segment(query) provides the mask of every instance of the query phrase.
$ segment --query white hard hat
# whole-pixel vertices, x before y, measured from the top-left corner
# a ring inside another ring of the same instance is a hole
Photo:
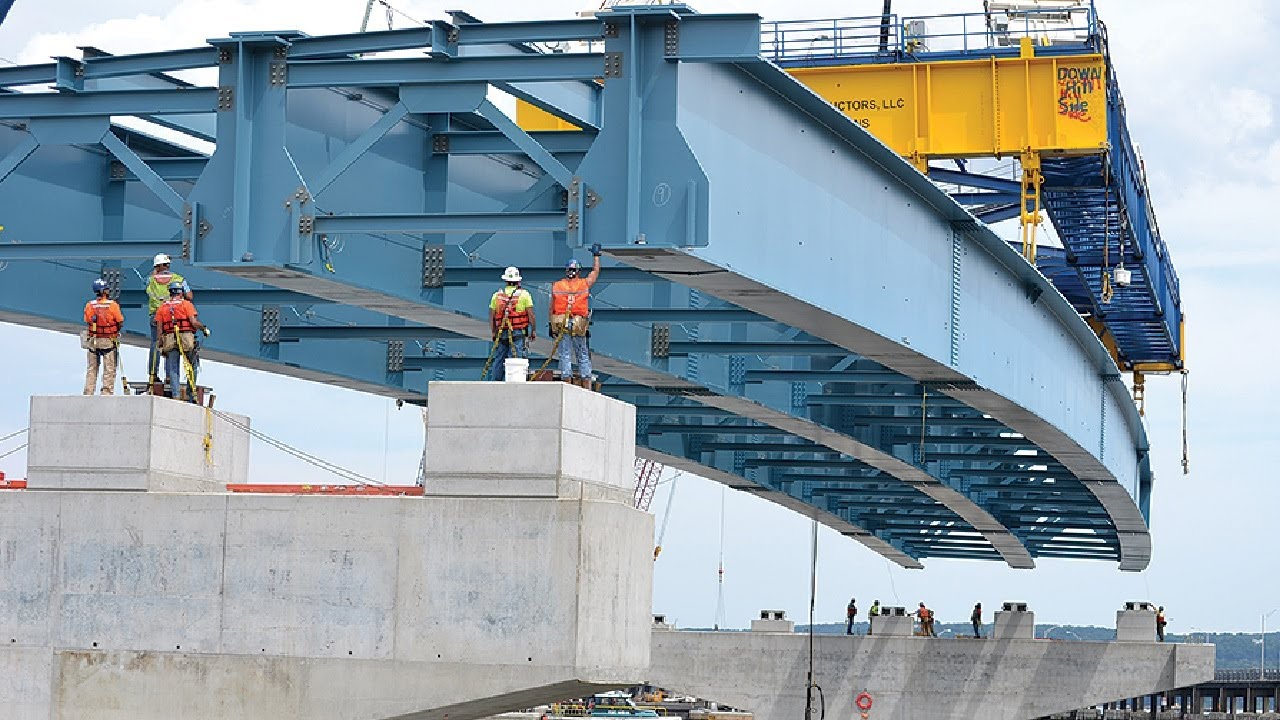
[[[501,279],[507,282],[520,282],[522,279],[519,269],[513,266],[510,266],[505,269]]]
[[[155,255],[153,261],[153,266],[157,266],[163,264],[171,264],[171,259],[167,254],[162,253]]]

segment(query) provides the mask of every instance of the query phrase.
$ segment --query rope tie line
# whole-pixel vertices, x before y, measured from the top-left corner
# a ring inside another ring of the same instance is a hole
[[[250,436],[262,441],[273,447],[330,473],[362,485],[381,487],[388,487],[388,485],[305,452],[267,435],[240,422],[230,415],[212,408],[212,413],[236,428],[247,432]]]

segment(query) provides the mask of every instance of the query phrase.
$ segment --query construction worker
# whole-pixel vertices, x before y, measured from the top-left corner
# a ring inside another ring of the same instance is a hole
[[[981,603],[976,603],[971,616],[971,621],[976,639],[981,639],[982,611]]]
[[[581,266],[576,260],[571,260],[565,267],[566,277],[553,283],[550,331],[557,344],[561,378],[567,382],[590,389],[592,371],[588,342],[590,289],[599,277],[601,248],[598,242],[590,247],[593,258],[593,267],[587,278],[579,278]],[[571,371],[576,363],[577,375]]]
[[[187,366],[187,381],[190,388],[189,401],[197,402],[194,390],[197,381],[198,361],[195,354],[197,348],[194,333],[201,330],[205,336],[211,335],[209,329],[200,322],[194,305],[184,297],[184,284],[175,280],[169,286],[170,297],[158,307],[153,320],[154,331],[159,339],[158,350],[164,357],[166,382],[169,386],[171,397],[175,399],[181,398],[179,387],[184,359]]]
[[[853,635],[853,626],[857,613],[856,599],[852,597],[847,606],[847,618],[846,635]]]
[[[868,620],[869,624],[868,631],[868,635],[872,634],[874,618],[880,616],[881,612],[881,608],[880,601],[877,599],[870,608],[868,614]]]
[[[192,291],[183,276],[170,271],[171,258],[166,254],[156,254],[153,260],[153,270],[149,277],[145,287],[148,304],[148,317],[154,318],[157,309],[170,298],[169,286],[176,281],[181,285],[183,297],[189,301],[193,300]],[[151,323],[152,343],[148,361],[149,379],[154,382],[158,374],[159,366],[159,355],[157,349],[156,325]]]
[[[1156,629],[1158,642],[1165,643],[1165,629],[1167,622],[1164,612],[1164,607],[1159,605],[1156,616]]]
[[[83,395],[93,395],[100,364],[102,368],[101,395],[112,395],[117,370],[119,337],[124,319],[119,304],[108,297],[110,288],[106,281],[100,278],[93,281],[92,288],[96,298],[86,303],[84,310],[84,319],[87,326],[86,334],[87,366]]]
[[[919,621],[922,634],[927,637],[930,636],[936,637],[933,625],[933,612],[928,609],[922,601],[918,606],[918,611],[915,613]]]
[[[528,357],[528,342],[536,339],[536,318],[531,294],[520,285],[522,279],[519,268],[507,267],[502,276],[507,285],[493,294],[489,305],[492,336],[494,343],[487,380],[505,380],[505,360],[509,357]]]

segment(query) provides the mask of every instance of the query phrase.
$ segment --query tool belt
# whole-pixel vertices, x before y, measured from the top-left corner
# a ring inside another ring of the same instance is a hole
[[[190,332],[179,332],[176,340],[173,331],[163,334],[159,340],[160,346],[159,350],[163,353],[168,353],[178,349],[178,342],[181,341],[181,351],[185,353],[189,353],[193,351],[195,347],[195,340],[194,333]]]
[[[115,349],[117,346],[117,341],[115,337],[110,337],[94,336],[88,329],[80,332],[80,344],[82,349],[93,351],[101,351]]]
[[[587,317],[578,315],[572,315],[567,317],[563,315],[552,316],[550,322],[550,326],[553,337],[557,337],[563,334],[574,336],[583,336],[587,334],[589,325],[589,321]]]

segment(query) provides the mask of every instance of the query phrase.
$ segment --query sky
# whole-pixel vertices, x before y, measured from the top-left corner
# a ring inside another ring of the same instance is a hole
[[[840,622],[848,598],[911,606],[924,600],[944,622],[964,621],[973,603],[1028,602],[1040,622],[1112,626],[1115,611],[1127,600],[1150,600],[1166,606],[1172,633],[1200,631],[1258,632],[1261,614],[1280,607],[1280,571],[1268,551],[1280,490],[1266,453],[1280,445],[1271,409],[1280,403],[1280,390],[1265,365],[1270,352],[1280,350],[1273,327],[1279,297],[1280,245],[1274,242],[1273,204],[1280,198],[1280,69],[1271,44],[1280,34],[1280,3],[1246,0],[1195,1],[1097,0],[1125,97],[1131,131],[1141,148],[1159,223],[1180,275],[1188,338],[1190,475],[1182,475],[1179,381],[1175,376],[1148,380],[1147,417],[1156,482],[1152,506],[1153,562],[1143,573],[1120,573],[1112,563],[1042,560],[1034,571],[1012,570],[993,562],[926,560],[924,571],[906,571],[824,527],[819,532],[817,622]],[[715,624],[720,594],[717,567],[723,560],[724,625],[744,628],[760,609],[782,609],[801,623],[809,616],[810,522],[770,503],[691,475],[663,483],[655,500],[656,526],[668,525],[656,567],[654,609],[686,628]],[[56,4],[19,0],[0,31],[0,62],[40,62],[90,44],[117,54],[184,47],[236,30],[298,29],[314,34],[356,31],[364,9],[364,0],[65,0]],[[252,416],[255,428],[363,474],[392,482],[413,481],[423,436],[419,413],[376,397],[208,362],[202,380],[219,389],[219,407]],[[78,393],[85,363],[76,337],[0,324],[0,436],[26,426],[29,395]],[[399,0],[393,5],[415,19],[444,18],[444,10],[462,8],[486,21],[562,18],[588,8],[588,0],[450,0],[446,3]],[[756,12],[768,19],[804,19],[878,14],[881,0],[695,0],[700,12]],[[255,443],[251,481],[320,481],[310,467]],[[895,0],[894,10],[905,15],[981,11],[980,0]],[[0,460],[0,471],[22,477],[26,459],[21,452]],[[125,347],[125,368],[145,366],[145,352]],[[372,29],[386,28],[385,14],[375,10]],[[0,442],[0,455],[15,445]]]

